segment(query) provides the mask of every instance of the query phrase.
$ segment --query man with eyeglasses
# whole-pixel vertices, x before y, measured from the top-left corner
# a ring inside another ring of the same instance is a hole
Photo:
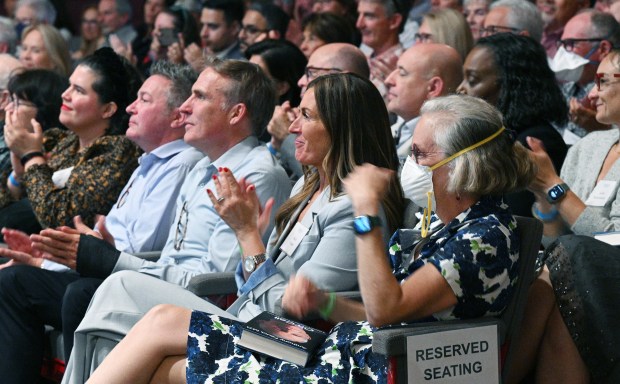
[[[609,14],[590,9],[577,14],[569,20],[558,43],[558,51],[552,63],[552,68],[559,66],[560,57],[565,62],[574,62],[579,65],[576,70],[561,72],[566,82],[560,86],[570,108],[570,119],[566,127],[558,127],[568,145],[573,144],[589,132],[609,128],[609,126],[599,123],[595,118],[596,113],[595,109],[590,103],[587,95],[594,86],[595,76],[598,65],[614,46],[620,46],[620,24]]]
[[[261,2],[256,2],[249,6],[244,15],[239,33],[239,38],[241,45],[241,50],[244,51],[251,45],[266,39],[284,39],[287,31],[290,18],[281,8],[273,4]]]
[[[557,40],[561,39],[566,25],[571,18],[583,10],[590,6],[590,0],[536,0],[536,4],[541,13],[545,27],[544,28],[541,43],[545,48],[548,57],[553,58],[557,51]]]
[[[407,17],[408,11],[401,0],[360,0],[358,4],[358,18],[355,26],[361,33],[363,46],[370,49],[368,55],[368,60],[371,74],[370,79],[380,92],[387,104],[387,90],[384,84],[385,78],[395,69],[398,58],[403,53],[403,48],[399,40],[399,34],[403,29]]]
[[[275,106],[275,91],[271,82],[258,66],[245,61],[211,59],[192,87],[192,94],[179,108],[185,129],[184,142],[205,153],[206,157],[197,163],[181,187],[176,204],[176,212],[160,259],[156,262],[149,262],[118,251],[101,240],[90,236],[77,236],[56,230],[47,230],[35,245],[57,256],[53,260],[66,264],[77,266],[77,272],[84,276],[107,278],[97,291],[82,322],[75,333],[75,344],[63,383],[82,383],[89,374],[90,363],[103,357],[153,305],[165,302],[190,305],[170,293],[173,285],[187,288],[193,276],[212,272],[233,271],[240,265],[241,257],[235,233],[218,214],[206,190],[218,191],[214,177],[225,167],[237,178],[243,178],[254,187],[262,207],[272,198],[274,207],[262,241],[267,243],[276,209],[288,198],[291,186],[284,170],[280,167],[264,145],[260,145],[257,136],[267,124]],[[77,256],[64,259],[57,249],[64,249],[67,242],[77,249]]]
[[[99,219],[98,234],[82,224],[77,226],[79,231],[100,237],[104,236],[118,249],[131,254],[135,253],[161,250],[164,246],[168,231],[174,220],[175,204],[180,188],[186,176],[204,154],[183,142],[184,128],[179,106],[190,93],[191,86],[198,76],[193,70],[162,61],[154,65],[151,70],[152,74],[143,84],[138,92],[138,98],[126,108],[130,118],[126,136],[146,152],[139,158],[139,164],[104,221]],[[5,382],[37,382],[34,378],[38,376],[43,348],[43,324],[51,325],[64,333],[65,358],[69,356],[73,343],[73,332],[80,322],[95,291],[102,281],[103,276],[83,278],[65,266],[24,253],[7,251],[4,256],[15,257],[9,265],[16,265],[0,271],[0,284],[4,287],[0,293],[0,318],[6,332],[0,334],[0,346],[3,356],[19,356],[20,363],[12,367],[10,376],[0,368]],[[9,244],[13,240],[31,241],[24,235],[11,235],[5,232],[5,239]],[[19,327],[9,319],[18,319]]]
[[[483,26],[480,30],[481,38],[499,33],[511,33],[528,36],[537,41],[541,40],[544,26],[541,14],[535,5],[529,1],[517,0],[500,0],[490,4],[490,9],[483,22]]]
[[[429,43],[425,44],[417,44],[405,51],[398,60],[397,67],[387,78],[385,83],[388,88],[388,110],[398,116],[396,123],[391,126],[399,159],[401,166],[411,153],[411,140],[416,125],[419,119],[420,108],[425,101],[438,97],[454,93],[462,80],[462,63],[459,53],[453,48],[443,44]]]
[[[348,72],[369,78],[369,69],[366,57],[361,50],[351,44],[343,43],[332,43],[321,46],[310,55],[304,74],[297,83],[301,90],[302,97],[309,82],[318,77],[329,73]],[[295,119],[298,113],[297,108],[292,108],[289,102],[285,102],[282,106],[276,106],[274,113],[267,127],[268,131],[271,135],[271,140],[267,147],[278,158],[290,177],[294,182],[303,175],[301,166],[294,156],[295,152],[294,140],[296,135],[291,135],[288,130],[290,125]]]
[[[200,17],[201,29],[200,33],[201,41],[201,47],[194,43],[185,48],[184,53],[184,58],[193,68],[197,69],[204,64],[203,57],[207,57],[214,56],[221,59],[245,59],[241,49],[238,37],[244,13],[244,5],[243,0],[207,0],[203,4]]]

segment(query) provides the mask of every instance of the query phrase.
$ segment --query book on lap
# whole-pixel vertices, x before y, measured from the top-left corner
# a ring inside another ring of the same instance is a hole
[[[243,331],[239,341],[238,345],[247,349],[257,352],[279,359],[291,362],[300,365],[305,366],[317,349],[324,341],[328,334],[298,322],[281,317],[269,312],[263,312],[243,325]]]

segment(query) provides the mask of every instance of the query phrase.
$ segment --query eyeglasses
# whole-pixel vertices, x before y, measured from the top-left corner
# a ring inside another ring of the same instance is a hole
[[[121,208],[126,203],[127,197],[132,187],[135,180],[135,178],[124,192],[119,199],[117,204],[117,208]]]
[[[517,33],[521,31],[521,29],[517,28],[502,26],[492,25],[488,25],[490,26],[483,27],[479,29],[482,36],[484,37],[501,33],[509,32],[513,33]]]
[[[602,88],[606,88],[609,85],[616,83],[618,83],[617,81],[613,82],[609,79],[605,77],[620,78],[620,73],[596,73],[595,78],[595,83],[598,91],[600,92]]]
[[[420,150],[418,146],[414,143],[412,146],[412,154],[417,164],[418,163],[419,165],[419,159],[423,159],[427,157],[432,154],[436,154],[444,152],[436,151],[429,151],[425,152]]]
[[[309,81],[310,81],[318,77],[322,74],[333,73],[337,73],[342,72],[342,69],[334,67],[329,68],[325,68],[317,67],[307,66],[304,71],[305,75]]]
[[[253,25],[242,25],[241,30],[248,34],[252,35],[260,33],[264,33],[269,32],[269,29],[260,29],[257,27]]]
[[[414,36],[415,41],[417,42],[426,43],[430,42],[432,38],[432,34],[426,33],[416,33]]]
[[[33,102],[25,100],[20,98],[17,95],[14,94],[10,95],[10,102],[12,102],[14,106],[14,108],[19,108],[20,106],[37,108],[36,107],[36,106]]]
[[[570,38],[568,39],[558,40],[556,43],[557,48],[560,48],[562,45],[566,51],[571,52],[572,52],[576,43],[585,42],[600,42],[606,39],[602,38],[586,38],[582,39],[576,38]]]
[[[179,217],[175,234],[174,249],[178,251],[182,248],[182,244],[186,235],[187,231],[188,217],[187,202],[186,200],[183,204]],[[183,221],[184,218],[184,223]]]

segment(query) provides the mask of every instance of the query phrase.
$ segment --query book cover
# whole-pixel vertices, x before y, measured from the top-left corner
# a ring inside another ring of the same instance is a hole
[[[288,361],[300,365],[306,365],[308,361],[324,341],[327,337],[327,333],[313,328],[301,323],[281,317],[269,312],[264,312],[243,325],[243,331],[239,342],[239,346],[280,359]]]

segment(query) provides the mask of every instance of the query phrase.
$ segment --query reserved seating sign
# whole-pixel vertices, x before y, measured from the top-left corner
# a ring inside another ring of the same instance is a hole
[[[479,326],[469,327],[461,329],[421,334],[407,337],[407,370],[409,383],[465,384],[478,383],[500,383],[498,329],[497,324]]]

